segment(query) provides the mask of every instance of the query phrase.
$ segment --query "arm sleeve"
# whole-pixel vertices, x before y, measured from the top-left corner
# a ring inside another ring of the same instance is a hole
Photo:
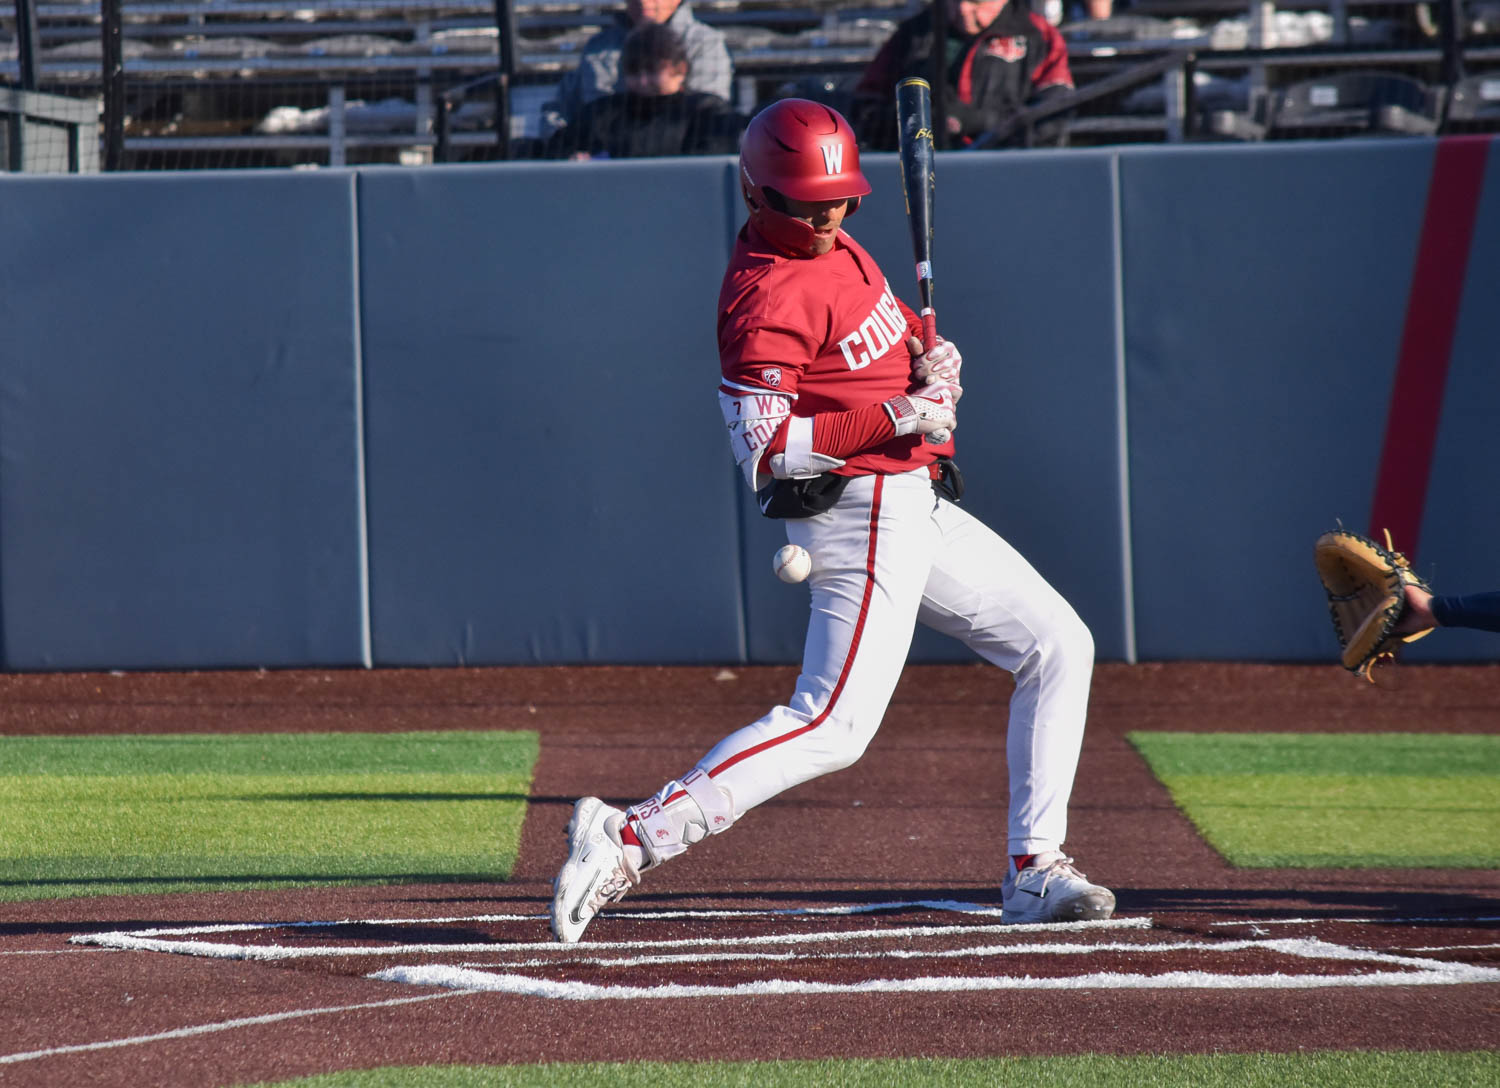
[[[1460,596],[1434,596],[1429,603],[1434,616],[1442,626],[1470,628],[1500,633],[1500,591]]]
[[[820,413],[813,417],[813,450],[818,453],[843,460],[866,449],[881,445],[895,436],[895,427],[890,415],[881,402],[858,409],[841,412]]]
[[[895,436],[894,423],[882,402],[862,408],[848,411],[818,413],[811,417],[812,427],[811,449],[815,453],[842,460],[863,451],[883,444]],[[789,431],[792,424],[790,420],[781,426],[764,448],[763,457],[786,452]]]

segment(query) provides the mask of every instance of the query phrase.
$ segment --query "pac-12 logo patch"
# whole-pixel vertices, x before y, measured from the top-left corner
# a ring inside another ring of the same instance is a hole
[[[761,379],[769,386],[775,388],[781,384],[782,376],[780,368],[774,367],[766,367],[761,372]]]

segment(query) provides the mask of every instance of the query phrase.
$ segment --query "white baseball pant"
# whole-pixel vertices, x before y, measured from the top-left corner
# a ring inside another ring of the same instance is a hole
[[[925,469],[903,475],[854,477],[833,509],[813,517],[786,521],[787,539],[812,553],[811,609],[801,673],[791,700],[719,742],[681,782],[673,782],[631,813],[651,816],[653,862],[667,859],[710,832],[722,831],[751,808],[802,782],[848,766],[859,758],[878,729],[905,663],[916,620],[957,639],[1016,678],[1007,732],[1009,791],[1008,854],[1021,855],[1059,849],[1066,837],[1068,803],[1081,747],[1094,655],[1092,635],[1067,602],[1002,538],[959,506],[937,497]],[[717,790],[705,790],[704,774]]]

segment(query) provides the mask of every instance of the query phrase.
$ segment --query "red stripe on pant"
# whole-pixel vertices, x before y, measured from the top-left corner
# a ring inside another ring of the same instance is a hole
[[[832,712],[847,681],[859,648],[875,584],[875,561],[878,533],[878,520],[885,477],[877,475],[874,479],[874,487],[869,518],[868,544],[866,563],[866,580],[858,615],[848,651],[835,686],[823,711],[805,725],[780,736],[763,742],[731,757],[709,771],[710,778],[751,756],[805,734],[820,725]]]
[[[875,559],[877,548],[878,524],[884,477],[877,475],[874,479],[874,489],[869,517],[869,539],[866,563],[866,582],[850,646],[842,665],[839,677],[824,709],[805,725],[780,736],[768,740],[736,754],[708,771],[710,778],[745,759],[807,733],[827,719],[845,686],[859,647],[875,584]],[[668,796],[662,804],[670,804],[687,795],[685,790],[679,790]]]
[[[864,622],[870,614],[870,597],[874,595],[874,544],[879,533],[880,515],[880,494],[885,488],[885,477],[877,475],[874,479],[874,494],[870,501],[870,543],[864,557],[864,593],[859,599],[859,617],[853,625],[853,638],[849,638],[849,650],[838,673],[838,680],[828,698],[828,705],[809,723],[736,753],[707,772],[709,778],[740,761],[802,735],[825,722],[835,706],[853,667],[853,660],[859,652],[859,638],[864,632]],[[660,803],[665,806],[682,797],[687,797],[686,789],[679,789]],[[624,818],[637,819],[632,811]]]
[[[1416,553],[1471,244],[1492,136],[1457,136],[1438,140],[1409,296],[1399,356],[1372,505],[1370,535],[1377,538],[1382,530],[1389,529],[1395,546],[1413,558]]]

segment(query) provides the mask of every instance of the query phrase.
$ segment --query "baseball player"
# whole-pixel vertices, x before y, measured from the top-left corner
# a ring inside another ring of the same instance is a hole
[[[811,608],[801,674],[789,701],[723,739],[680,778],[623,812],[591,796],[577,801],[568,828],[568,857],[555,881],[550,923],[558,941],[576,942],[599,909],[623,896],[644,874],[710,835],[725,832],[754,807],[792,787],[858,760],[879,726],[905,662],[916,621],[951,635],[1016,677],[1007,733],[1010,862],[1002,880],[1003,920],[1022,923],[1110,917],[1115,895],[1085,878],[1063,852],[1068,804],[1081,744],[1094,655],[1092,636],[1065,600],[1005,541],[953,502],[961,486],[949,459],[961,386],[961,353],[949,342],[922,353],[919,318],[896,297],[871,256],[840,227],[872,189],[861,171],[855,135],[840,113],[810,101],[783,98],[757,115],[746,130],[740,153],[742,192],[749,212],[724,277],[718,307],[719,399],[735,459],[767,515],[784,518],[788,540],[811,552]]]

